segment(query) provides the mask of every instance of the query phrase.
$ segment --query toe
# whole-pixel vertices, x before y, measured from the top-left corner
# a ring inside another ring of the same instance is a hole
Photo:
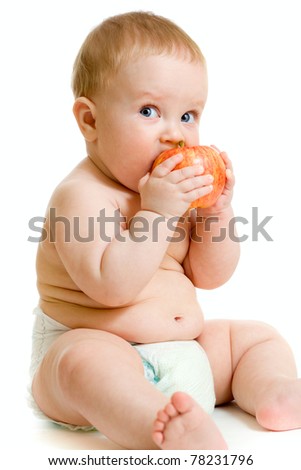
[[[190,396],[183,392],[175,392],[171,398],[171,400],[172,404],[179,414],[180,413],[185,413],[191,410],[196,404],[195,402]]]
[[[170,419],[168,414],[167,414],[165,410],[159,410],[157,414],[157,420],[159,420],[163,422],[163,423],[167,423],[169,420]]]
[[[159,447],[162,445],[163,441],[163,434],[162,432],[154,431],[152,434],[152,438],[154,443]]]
[[[172,403],[168,403],[165,408],[165,411],[169,418],[173,418],[177,416],[178,416],[179,413],[178,412],[174,405]]]
[[[165,425],[162,421],[158,420],[155,420],[153,427],[154,431],[163,431],[165,427]]]

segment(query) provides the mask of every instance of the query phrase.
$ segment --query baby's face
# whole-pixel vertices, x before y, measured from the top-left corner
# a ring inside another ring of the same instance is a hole
[[[180,141],[184,141],[187,146],[199,145],[199,121],[207,98],[207,76],[205,66],[198,62],[191,62],[179,56],[170,56],[158,55],[138,59],[127,64],[122,67],[112,81],[104,97],[98,97],[95,101],[97,112],[96,123],[98,135],[98,158],[101,163],[101,167],[106,174],[132,190],[137,191],[139,179],[149,171],[155,158],[164,150],[175,147]]]

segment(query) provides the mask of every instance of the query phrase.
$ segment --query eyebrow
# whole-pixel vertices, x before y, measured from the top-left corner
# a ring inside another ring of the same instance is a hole
[[[204,108],[204,107],[206,103],[206,99],[204,100],[197,100],[193,102],[193,104],[194,106]]]
[[[148,100],[146,99],[154,100],[154,101],[163,99],[167,95],[163,94],[159,94],[149,91],[143,90],[142,89],[140,93],[138,89],[138,100],[144,99]],[[198,107],[203,109],[206,103],[206,99],[198,99],[194,100],[192,99],[190,103],[192,104],[187,108],[191,108]]]
[[[154,93],[150,91],[143,91],[143,89],[140,93],[138,89],[138,99],[143,99],[143,98],[147,99],[149,98],[155,100],[159,100],[163,98],[164,98],[164,94],[160,94]]]

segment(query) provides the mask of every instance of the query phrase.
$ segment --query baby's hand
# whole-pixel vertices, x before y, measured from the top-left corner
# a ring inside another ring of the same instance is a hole
[[[220,213],[227,209],[231,205],[231,201],[233,196],[233,190],[235,182],[235,178],[234,177],[232,164],[226,152],[222,151],[222,153],[217,147],[213,146],[220,154],[225,164],[226,168],[226,181],[225,186],[222,193],[214,205],[210,206],[209,208],[203,209],[198,208],[197,211],[199,216],[205,217]]]
[[[208,194],[212,189],[212,179],[211,175],[202,175],[204,169],[200,160],[197,164],[173,171],[176,165],[181,162],[183,158],[183,154],[177,154],[172,157],[167,159],[156,167],[152,172],[147,174],[140,180],[138,188],[141,198],[141,209],[156,212],[163,215],[168,218],[175,216],[182,216],[187,210],[192,202],[198,198]]]

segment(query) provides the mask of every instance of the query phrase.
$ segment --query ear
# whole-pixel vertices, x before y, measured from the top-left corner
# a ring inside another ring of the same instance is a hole
[[[76,99],[73,108],[73,112],[79,127],[86,141],[91,142],[95,141],[97,135],[95,122],[96,118],[96,106],[92,101],[85,97],[80,97]]]

